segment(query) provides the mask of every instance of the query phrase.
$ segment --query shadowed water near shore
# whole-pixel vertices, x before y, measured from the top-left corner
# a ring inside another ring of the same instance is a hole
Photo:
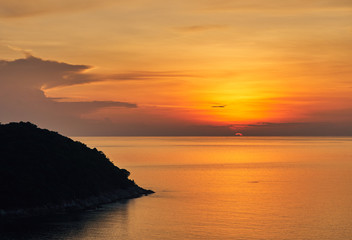
[[[58,239],[72,240],[77,239],[99,239],[99,231],[104,230],[109,231],[111,239],[115,236],[116,238],[127,239],[128,231],[128,220],[129,214],[128,210],[130,205],[133,204],[133,200],[125,200],[114,203],[104,205],[98,208],[85,211],[81,211],[74,213],[47,216],[43,217],[34,217],[30,219],[25,219],[13,221],[2,222],[0,225],[1,239],[4,240],[10,240],[14,239],[19,240]]]

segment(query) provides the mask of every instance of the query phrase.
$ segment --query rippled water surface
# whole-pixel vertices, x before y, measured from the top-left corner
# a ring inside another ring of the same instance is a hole
[[[141,186],[156,191],[155,194],[137,199],[105,205],[100,208],[80,213],[42,218],[2,226],[0,239],[60,239],[65,240],[102,239],[106,240],[119,239],[129,240],[150,239],[243,239],[250,240],[269,239],[276,240],[310,239],[314,240],[333,239],[352,239],[352,138],[236,137],[85,137],[75,139],[102,150],[118,166],[129,170],[133,179]]]

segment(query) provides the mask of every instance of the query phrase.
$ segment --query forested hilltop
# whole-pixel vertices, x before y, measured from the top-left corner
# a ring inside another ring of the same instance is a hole
[[[132,180],[128,179],[129,174],[127,170],[118,168],[107,158],[103,152],[89,148],[81,142],[74,141],[55,132],[40,128],[29,122],[0,124],[0,216],[19,215],[33,215],[44,214],[48,212],[65,211],[73,209],[80,209],[90,207],[120,199],[138,197],[153,192],[139,187]]]

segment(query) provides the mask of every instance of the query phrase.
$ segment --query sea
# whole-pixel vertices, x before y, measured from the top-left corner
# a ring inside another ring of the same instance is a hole
[[[131,172],[130,178],[142,187],[154,190],[155,194],[134,199],[103,205],[97,208],[75,213],[50,216],[7,224],[1,228],[0,240],[47,240],[51,239],[64,240],[202,240],[343,240],[352,239],[352,137],[251,137],[239,136],[237,137],[73,137],[75,139],[104,152],[114,164]]]

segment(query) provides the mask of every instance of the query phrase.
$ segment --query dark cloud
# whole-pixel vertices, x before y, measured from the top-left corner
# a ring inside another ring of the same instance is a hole
[[[213,105],[212,108],[225,108],[227,106],[225,105]]]
[[[84,72],[92,68],[91,66],[85,65],[74,65],[66,63],[41,59],[30,55],[23,59],[19,59],[12,61],[0,60],[0,68],[2,83],[3,84],[19,87],[18,85],[27,86],[46,89],[61,86],[67,86],[109,80],[118,80],[122,81],[129,80],[152,80],[160,78],[197,77],[196,75],[173,71],[135,71],[117,74],[103,75],[87,73]],[[11,79],[11,81],[6,81],[6,79]]]
[[[27,58],[19,59],[12,61],[0,60],[1,84],[6,86],[21,87],[49,88],[58,86],[62,86],[86,83],[96,81],[91,75],[82,75],[82,71],[90,69],[90,67],[86,65],[75,65],[53,61],[44,60],[29,55]]]
[[[244,126],[242,125],[238,126],[234,125],[231,128],[235,130],[238,129],[242,131],[245,135],[254,136],[352,136],[352,125],[348,122],[289,122],[281,123],[261,122],[263,123],[252,124]]]
[[[92,110],[90,109],[95,109],[109,107],[116,107],[133,108],[137,108],[137,104],[125,102],[109,101],[91,101],[89,102],[56,102],[56,105],[62,106],[62,108],[67,108],[71,109],[76,112],[77,111],[83,111],[87,112]]]
[[[58,86],[64,86],[87,83],[89,82],[98,81],[94,76],[82,73],[91,67],[84,65],[75,65],[53,61],[47,61],[31,56],[24,59],[19,59],[12,61],[0,60],[0,121],[4,122],[15,121],[31,121],[55,128],[67,124],[72,126],[82,124],[82,115],[104,108],[137,108],[137,105],[133,103],[113,101],[70,102],[65,99],[55,99],[46,97],[42,89]]]
[[[163,71],[159,72],[137,71],[105,76],[96,75],[84,72],[91,68],[86,65],[75,65],[54,61],[43,60],[29,55],[27,58],[10,61],[0,60],[0,122],[21,121],[30,121],[42,127],[52,129],[68,135],[84,136],[91,135],[107,135],[145,136],[152,135],[156,136],[207,135],[231,135],[231,130],[226,126],[191,125],[185,121],[176,120],[164,115],[150,113],[147,109],[141,110],[136,104],[127,102],[107,101],[75,102],[71,102],[66,98],[47,98],[42,88],[51,88],[59,86],[70,86],[105,80],[130,81],[149,81],[160,78],[164,79],[185,76],[192,76],[183,73]],[[99,114],[108,108],[115,113],[111,119]]]

